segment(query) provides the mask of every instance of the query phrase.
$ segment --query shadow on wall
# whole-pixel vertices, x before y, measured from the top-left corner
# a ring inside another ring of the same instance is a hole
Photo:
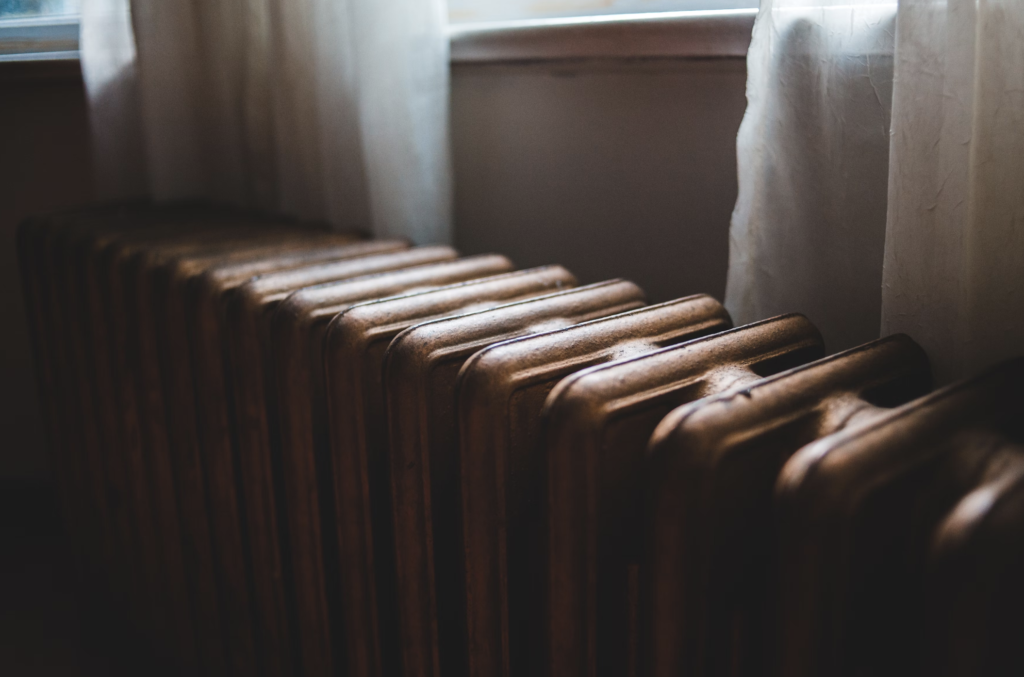
[[[23,218],[89,202],[93,195],[85,94],[77,66],[44,62],[34,64],[0,63],[0,142],[0,318],[0,452],[0,478],[42,478],[48,473],[31,351],[20,282],[15,243],[17,226]]]
[[[736,197],[736,134],[745,109],[745,62],[741,59],[661,60],[617,64],[596,62],[560,65],[458,65],[453,71],[452,116],[454,129],[456,245],[467,254],[494,250],[510,256],[520,267],[560,262],[586,282],[621,276],[639,283],[654,302],[703,291],[722,299],[726,280],[729,221]]]

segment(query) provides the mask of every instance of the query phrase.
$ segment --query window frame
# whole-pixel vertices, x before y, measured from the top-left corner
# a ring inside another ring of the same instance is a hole
[[[80,16],[76,14],[28,16],[0,19],[0,62],[49,61],[77,61],[80,55],[79,48],[79,38]]]

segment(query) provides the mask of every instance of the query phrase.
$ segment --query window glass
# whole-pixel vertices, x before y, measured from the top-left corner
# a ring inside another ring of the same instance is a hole
[[[79,32],[78,19],[81,0],[0,0],[0,61],[52,59],[73,59],[78,57]]]
[[[655,12],[757,8],[759,0],[448,0],[449,21],[454,23],[534,19]]]
[[[78,15],[80,8],[80,0],[0,0],[0,19],[8,19],[68,15]]]

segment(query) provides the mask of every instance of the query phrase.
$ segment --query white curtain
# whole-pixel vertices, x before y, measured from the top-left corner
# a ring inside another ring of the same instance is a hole
[[[802,311],[821,329],[829,349],[840,350],[878,337],[881,307],[880,288],[883,260],[896,5],[892,1],[855,4],[834,0],[766,0],[759,13],[748,58],[748,107],[738,138],[739,194],[730,232],[730,263],[725,304],[737,322],[748,322],[788,312]]]
[[[900,5],[889,192],[889,211],[882,292],[882,332],[908,332],[927,349],[941,378],[967,375],[1004,357],[1024,354],[1024,0],[903,0]]]
[[[367,229],[377,235],[404,236],[416,242],[445,242],[451,240],[451,178],[448,131],[448,49],[444,0],[83,0],[82,61],[90,103],[99,192],[106,198],[146,194],[160,201],[204,197]]]
[[[1024,52],[1024,3],[1019,0],[911,0],[889,1],[764,0],[748,58],[748,110],[740,131],[738,150],[740,192],[731,227],[730,264],[726,304],[737,321],[745,322],[787,311],[805,312],[821,329],[833,351],[891,332],[905,331],[927,348],[940,382],[963,376],[1009,355],[1024,353]]]

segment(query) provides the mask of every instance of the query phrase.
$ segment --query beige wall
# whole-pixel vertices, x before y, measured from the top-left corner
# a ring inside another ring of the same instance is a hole
[[[585,282],[624,276],[644,286],[653,302],[702,291],[721,297],[724,291],[728,221],[735,198],[735,136],[744,108],[744,65],[741,59],[550,65],[456,66],[453,71],[453,113],[456,186],[456,244],[467,253],[496,251],[508,254],[522,267],[555,262],[565,264]],[[8,76],[0,69],[0,312],[0,477],[45,476],[46,463],[14,250],[15,227],[22,217],[88,201],[91,195],[86,112],[81,80],[63,75],[25,78]]]
[[[726,275],[728,222],[736,197],[735,137],[745,106],[745,63],[739,59],[530,66],[456,66],[453,76],[453,114],[456,187],[456,244],[467,253],[499,250],[523,267],[555,262],[565,264],[585,282],[620,276],[639,282],[653,302],[702,291],[722,298]]]

